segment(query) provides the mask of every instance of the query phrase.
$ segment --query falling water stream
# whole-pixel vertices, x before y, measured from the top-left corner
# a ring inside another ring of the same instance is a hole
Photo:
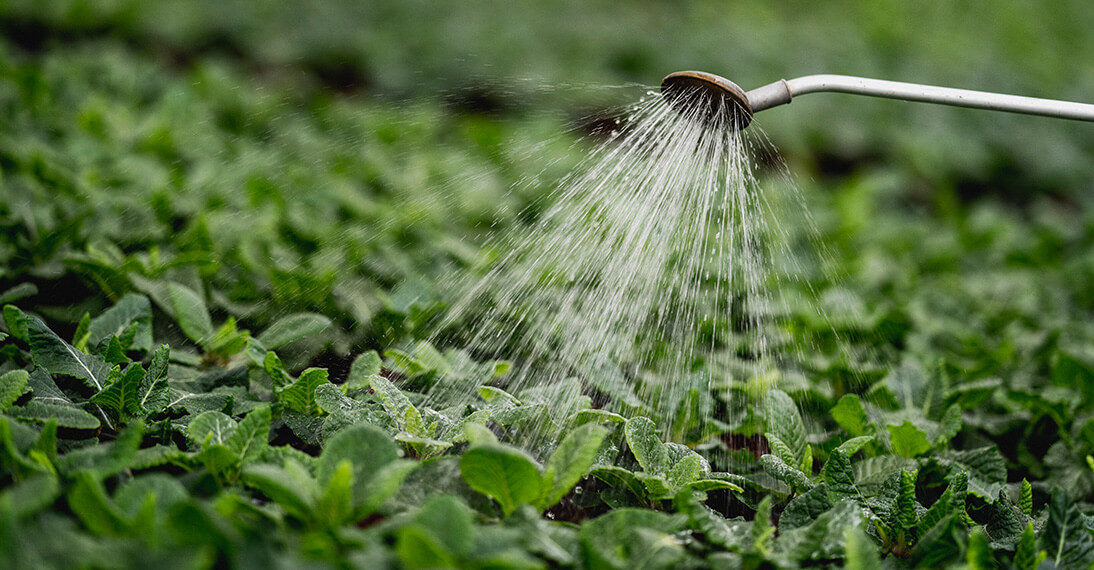
[[[445,322],[471,334],[463,343],[479,358],[513,358],[514,366],[502,381],[509,393],[561,399],[560,390],[601,394],[606,405],[659,416],[664,429],[673,426],[690,389],[708,393],[711,382],[758,379],[777,367],[785,335],[779,327],[779,316],[786,311],[780,284],[800,278],[789,224],[809,224],[796,189],[766,192],[757,178],[756,156],[772,153],[760,129],[737,130],[734,110],[724,106],[708,116],[709,105],[695,104],[685,113],[652,92],[629,110],[622,126],[594,150],[577,170],[557,187],[552,206],[530,229],[501,238],[492,246],[501,256],[488,272],[461,286]],[[441,380],[433,388],[429,398],[444,403],[476,396],[466,386]]]

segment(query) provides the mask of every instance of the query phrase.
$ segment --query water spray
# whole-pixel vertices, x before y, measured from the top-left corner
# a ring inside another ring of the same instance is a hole
[[[1094,121],[1094,104],[1090,104],[919,84],[840,75],[810,75],[788,80],[783,79],[746,92],[735,83],[717,75],[699,71],[682,71],[669,74],[662,82],[662,93],[666,100],[682,113],[690,114],[698,111],[700,117],[711,118],[722,108],[732,111],[737,129],[746,128],[755,113],[789,103],[797,96],[820,92],[834,92],[972,108],[1019,113],[1084,121]]]

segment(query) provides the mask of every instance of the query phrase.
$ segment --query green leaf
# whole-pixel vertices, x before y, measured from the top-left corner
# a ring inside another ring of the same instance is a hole
[[[853,437],[865,436],[870,426],[870,422],[859,396],[854,394],[845,394],[830,411],[832,418],[844,431]]]
[[[607,429],[595,424],[586,424],[572,430],[559,445],[544,466],[543,485],[544,493],[537,505],[542,510],[558,502],[585,474],[595,461],[597,452],[608,433]]]
[[[324,368],[310,368],[303,371],[297,380],[287,387],[275,391],[278,400],[284,404],[288,409],[304,414],[314,414],[318,410],[315,399],[315,390],[319,385],[328,383],[328,370]]]
[[[72,450],[57,458],[58,471],[65,475],[71,475],[77,472],[83,472],[95,475],[100,481],[130,468],[144,436],[144,424],[138,420],[132,423],[123,430],[114,441]]]
[[[245,463],[262,456],[268,446],[271,417],[271,408],[267,405],[263,405],[251,411],[234,429],[229,431],[228,435],[224,440],[224,445],[233,451],[241,462]]]
[[[418,526],[412,526],[400,529],[397,535],[395,549],[400,561],[407,569],[457,568],[459,563],[440,545],[440,540]]]
[[[1021,512],[1028,517],[1032,517],[1033,502],[1032,499],[1032,487],[1028,481],[1023,477],[1021,484],[1017,505]]]
[[[54,374],[63,374],[80,379],[90,388],[101,390],[111,369],[102,358],[78,351],[55,334],[37,317],[29,316],[26,321],[32,355],[36,364]]]
[[[915,475],[903,469],[900,474],[899,490],[891,509],[892,530],[896,533],[901,550],[914,543],[918,520],[917,504],[915,492],[916,480]]]
[[[958,558],[965,548],[968,531],[957,515],[951,515],[946,517],[921,537],[913,549],[910,558],[912,565],[918,568],[934,568],[943,567],[949,562]]]
[[[821,476],[827,486],[829,498],[834,505],[843,500],[861,500],[861,495],[854,482],[854,476],[848,456],[839,449],[834,449],[822,469]]]
[[[126,533],[130,528],[130,524],[121,514],[107,495],[102,483],[90,473],[84,472],[78,472],[73,475],[74,483],[68,493],[67,500],[69,507],[92,533],[102,536],[121,535]]]
[[[796,467],[798,462],[795,458],[792,450],[780,439],[773,433],[767,432],[765,436],[774,455],[783,462]]]
[[[311,521],[314,507],[319,488],[317,483],[304,466],[292,459],[286,461],[283,467],[268,464],[252,463],[243,467],[242,480],[245,484],[259,491],[275,502],[287,513],[303,521]]]
[[[632,472],[623,468],[615,466],[597,466],[590,470],[590,474],[614,488],[624,489],[628,491],[638,499],[644,499],[646,495],[646,487],[638,477]]]
[[[26,392],[30,374],[24,370],[12,370],[0,376],[0,413],[8,408]]]
[[[1047,556],[1047,551],[1038,551],[1033,523],[1031,521],[1027,525],[1022,533],[1015,552],[1014,561],[1014,565],[1017,570],[1036,570]]]
[[[1005,485],[1007,477],[1006,462],[997,447],[991,445],[971,450],[953,451],[945,451],[938,453],[937,460],[944,465],[958,465],[968,473],[968,487],[969,491],[990,503],[994,501],[1000,490]]]
[[[380,357],[376,352],[370,350],[359,355],[355,358],[351,366],[346,382],[343,384],[342,389],[345,393],[351,390],[365,389],[370,387],[369,381],[371,377],[380,375],[381,371],[382,361]]]
[[[1047,521],[1041,531],[1039,538],[1040,548],[1048,553],[1047,559],[1054,564],[1056,568],[1067,569],[1086,569],[1094,558],[1094,536],[1084,523],[1084,517],[1077,504],[1071,501],[1063,490],[1057,490],[1052,494],[1049,504]]]
[[[320,484],[322,491],[318,499],[315,509],[315,519],[324,523],[331,528],[335,528],[349,521],[353,513],[353,463],[348,460],[341,460],[327,476],[325,484]]]
[[[987,538],[982,529],[978,527],[973,527],[970,533],[968,544],[966,551],[966,566],[967,570],[993,570],[997,567],[993,554],[993,550]]]
[[[845,570],[873,570],[883,567],[879,555],[878,548],[872,539],[859,527],[848,527],[845,531],[845,545],[844,566]]]
[[[7,414],[20,419],[34,421],[44,422],[51,419],[55,420],[60,427],[83,430],[95,430],[101,426],[99,419],[79,408],[73,406],[45,403],[31,399],[26,405],[9,408]]]
[[[623,508],[614,510],[581,525],[580,531],[582,547],[588,568],[676,568],[682,565],[687,552],[673,535],[682,530],[688,519],[682,515],[672,516],[646,509]]]
[[[946,410],[940,422],[932,442],[933,447],[938,447],[946,445],[949,441],[959,433],[963,425],[962,418],[962,409],[956,404],[952,404]]]
[[[282,388],[293,383],[294,379],[284,370],[281,360],[274,352],[270,351],[265,353],[263,361],[263,367],[265,371],[270,377],[275,389]]]
[[[672,486],[678,488],[697,480],[708,473],[709,469],[702,457],[697,454],[692,454],[685,457],[673,465],[666,477]]]
[[[777,456],[770,454],[766,454],[760,457],[762,467],[767,474],[779,481],[785,483],[797,492],[804,492],[814,487],[813,483],[806,475],[799,470],[789,465]]]
[[[353,470],[353,503],[360,517],[372,511],[397,490],[403,479],[418,463],[399,460],[399,450],[388,434],[373,426],[357,425],[342,430],[328,440],[318,460],[318,480],[320,485],[326,485],[336,466],[345,460],[351,463]]]
[[[959,520],[964,520],[966,515],[965,500],[968,493],[968,474],[958,468],[952,476],[949,486],[924,515],[917,525],[919,534],[924,534],[945,518],[952,515],[957,516]]]
[[[765,404],[765,421],[766,431],[771,433],[785,444],[792,454],[790,460],[783,459],[790,465],[800,465],[805,454],[806,440],[806,431],[798,408],[788,394],[779,390],[771,390],[768,394]]]
[[[214,336],[214,328],[210,316],[203,299],[198,293],[186,286],[176,282],[167,282],[167,288],[170,302],[177,321],[184,334],[191,340],[202,346]]]
[[[329,328],[333,322],[327,317],[316,313],[298,313],[289,315],[277,320],[264,330],[257,338],[268,350],[275,350],[298,340],[318,334]]]
[[[779,524],[782,531],[809,525],[819,516],[833,507],[833,503],[829,500],[826,484],[821,483],[790,500],[780,516]]]
[[[128,345],[129,348],[146,352],[152,349],[152,317],[151,304],[146,296],[129,293],[122,297],[115,305],[98,316],[90,320],[88,325],[86,345],[93,347],[113,336],[121,337],[131,330],[132,340]]]
[[[661,440],[655,424],[648,418],[640,416],[628,420],[625,426],[625,435],[627,443],[638,462],[646,473],[654,475],[664,475],[668,472],[669,464],[668,449]]]
[[[0,294],[0,304],[10,303],[31,296],[37,295],[39,291],[36,285],[28,282],[24,282],[11,287]],[[4,275],[5,278],[10,276]]]
[[[55,474],[42,473],[34,475],[7,487],[0,493],[0,506],[6,503],[11,506],[14,515],[19,518],[24,518],[35,514],[52,505],[62,492]]]
[[[598,409],[588,409],[579,411],[570,417],[570,423],[575,426],[579,426],[590,423],[624,423],[628,420],[623,416],[606,410]]]
[[[786,552],[790,559],[805,564],[835,559],[844,553],[846,548],[845,539],[848,529],[860,527],[863,520],[862,509],[852,502],[837,503],[831,510],[820,515],[808,525],[780,533],[777,545],[778,550]]]
[[[195,416],[188,425],[187,433],[191,441],[203,446],[211,444],[224,445],[237,426],[236,422],[230,417],[220,411],[208,411]]]
[[[871,442],[875,439],[875,436],[871,435],[867,436],[860,436],[851,438],[839,445],[838,448],[849,457],[853,456],[857,452],[863,447]]]
[[[145,371],[139,363],[134,363],[127,366],[124,372],[118,372],[118,367],[114,368],[108,378],[106,386],[102,390],[91,397],[90,401],[115,411],[119,420],[123,420],[129,417],[143,416],[145,412],[140,405],[141,398],[140,387],[145,375]]]
[[[766,556],[772,552],[776,529],[771,520],[771,507],[772,495],[766,495],[758,505],[752,527],[751,542],[751,550]]]
[[[487,445],[469,449],[461,458],[460,464],[462,477],[473,489],[493,498],[499,503],[505,516],[512,513],[518,505],[533,502],[540,495],[542,475],[534,460],[523,452],[514,448],[497,445]]]
[[[374,375],[368,378],[369,386],[379,398],[387,413],[396,423],[400,429],[419,436],[407,428],[408,411],[413,409],[412,415],[417,412],[407,397],[392,383],[381,375]]]
[[[142,379],[138,391],[138,407],[148,413],[153,414],[161,412],[167,408],[170,402],[170,393],[167,380],[170,352],[169,346],[165,344],[157,348],[154,353],[147,372]]]
[[[900,456],[908,458],[913,458],[930,450],[931,446],[927,439],[927,434],[909,421],[905,420],[900,426],[885,426],[889,432],[893,451]]]
[[[472,514],[466,506],[457,498],[449,495],[441,495],[429,499],[415,515],[413,525],[427,532],[446,553],[458,558],[465,557],[470,554],[474,546],[474,537],[475,531]]]
[[[3,305],[3,316],[8,329],[13,337],[24,342],[29,342],[28,319],[27,315],[17,307],[13,305]]]

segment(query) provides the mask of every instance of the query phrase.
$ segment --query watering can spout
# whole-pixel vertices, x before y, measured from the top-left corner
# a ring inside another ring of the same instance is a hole
[[[810,93],[835,92],[963,107],[1037,115],[1084,121],[1094,121],[1094,104],[1019,96],[1013,95],[840,75],[811,75],[788,80],[782,80],[745,92],[734,83],[717,75],[695,71],[670,73],[662,82],[662,92],[667,101],[681,114],[697,114],[701,118],[710,118],[718,108],[732,107],[737,118],[733,125],[740,130],[747,127],[755,113],[791,102],[794,97]]]

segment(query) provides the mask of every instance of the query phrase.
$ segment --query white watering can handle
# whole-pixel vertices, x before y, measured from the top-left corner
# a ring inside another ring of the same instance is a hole
[[[1085,121],[1094,121],[1094,104],[1089,104],[918,84],[840,75],[811,75],[788,80],[781,80],[747,92],[747,98],[753,113],[791,102],[792,98],[805,94],[820,92],[836,92],[947,105],[1054,117]]]

